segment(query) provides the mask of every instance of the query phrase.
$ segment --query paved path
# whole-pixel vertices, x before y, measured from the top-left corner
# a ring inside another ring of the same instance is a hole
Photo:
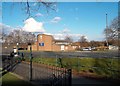
[[[32,70],[33,74],[32,72],[33,76],[32,78],[34,83],[41,84],[48,84],[52,83],[50,82],[53,77],[53,74],[58,74],[59,76],[61,72],[59,70],[58,72],[56,68],[53,68],[53,70],[39,65],[33,65],[32,69],[33,71]],[[30,71],[29,64],[27,63],[20,63],[17,65],[16,66],[13,70],[13,73],[15,73],[23,77],[24,77],[25,80],[29,80],[29,73],[30,75],[29,69]]]

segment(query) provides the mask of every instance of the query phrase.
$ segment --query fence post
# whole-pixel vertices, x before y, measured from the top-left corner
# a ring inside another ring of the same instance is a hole
[[[68,74],[68,86],[72,86],[72,70],[70,69],[67,70]]]

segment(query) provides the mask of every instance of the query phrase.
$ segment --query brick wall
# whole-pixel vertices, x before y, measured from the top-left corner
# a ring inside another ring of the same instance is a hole
[[[53,44],[52,47],[52,51],[61,51],[61,46],[59,45]]]
[[[32,46],[32,50],[34,50],[37,51],[35,50],[40,51],[61,51],[61,45],[55,44],[53,39],[54,39],[51,35],[39,34],[37,37],[37,42],[35,42]],[[65,45],[64,50],[65,51],[74,51],[75,49],[76,48],[72,48],[74,47],[70,45]]]
[[[53,37],[49,35],[41,34],[42,35],[38,35],[38,40],[37,38],[38,42],[38,46],[37,46],[39,51],[52,51],[52,43]]]

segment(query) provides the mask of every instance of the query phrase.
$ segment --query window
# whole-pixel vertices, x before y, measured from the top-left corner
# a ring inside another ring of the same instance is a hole
[[[39,46],[44,46],[44,43],[39,43]]]

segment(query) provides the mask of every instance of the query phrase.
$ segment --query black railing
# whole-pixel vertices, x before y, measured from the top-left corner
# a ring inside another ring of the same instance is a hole
[[[114,68],[111,63],[107,63],[105,66],[105,67],[101,65],[86,65],[87,63],[84,64],[80,63],[80,62],[79,58],[77,58],[78,60],[74,63],[76,64],[70,64],[64,63],[67,65],[62,64],[62,61],[64,61],[64,57],[62,57],[62,55],[57,54],[57,55],[52,52],[52,54],[55,54],[50,57],[59,58],[55,60],[57,61],[53,63],[56,65],[51,64],[53,65],[47,65],[46,63],[42,62],[43,61],[44,61],[44,59],[42,60],[42,58],[45,58],[48,57],[50,52],[46,54],[45,55],[46,57],[44,57],[44,55],[45,54],[41,54],[43,55],[37,58],[41,58],[40,62],[40,63],[36,64],[38,63],[33,63],[32,66],[32,78],[31,82],[32,82],[38,85],[49,86],[70,86],[72,85],[72,65],[73,66],[77,68],[78,66],[78,71],[82,71],[80,69],[85,68],[90,71],[89,72],[100,71],[98,70],[105,72],[103,71],[109,70],[112,76],[114,76],[120,74],[120,70]],[[9,72],[9,70],[21,76],[25,79],[29,80],[30,76],[30,69],[29,71],[30,67],[30,63],[28,62],[22,62],[20,60],[16,59],[17,58],[23,58],[23,56],[19,56],[21,57],[8,58],[3,61],[3,70],[6,70],[6,68]],[[67,66],[66,68],[62,68],[66,66]],[[99,61],[98,59],[97,63]],[[18,64],[20,62],[22,63]],[[70,67],[68,67],[69,65]],[[70,70],[69,68],[70,68],[71,68]],[[34,58],[34,55],[33,56]],[[16,65],[17,64],[19,65]]]
[[[8,72],[12,72],[13,71],[15,67],[20,61],[18,61],[18,59],[13,57],[13,56],[8,55],[4,55],[3,57],[2,55],[2,68],[1,73],[2,71],[2,76]]]
[[[72,73],[71,69],[61,68],[63,66],[56,67],[58,66],[54,66],[42,64],[38,64],[34,63],[32,68],[32,78],[30,82],[37,85],[48,86],[71,86],[72,82],[72,78],[71,75],[72,77],[71,73],[72,75],[71,71]],[[24,78],[24,79],[29,81],[30,77],[30,65],[29,67],[30,63],[28,62],[22,62],[23,57],[20,55],[17,57],[12,56],[14,57],[12,57],[7,55],[4,59],[4,61],[2,61],[2,71],[4,71],[3,74],[8,72],[12,72],[19,75],[20,76]],[[60,61],[60,65],[62,64]]]

